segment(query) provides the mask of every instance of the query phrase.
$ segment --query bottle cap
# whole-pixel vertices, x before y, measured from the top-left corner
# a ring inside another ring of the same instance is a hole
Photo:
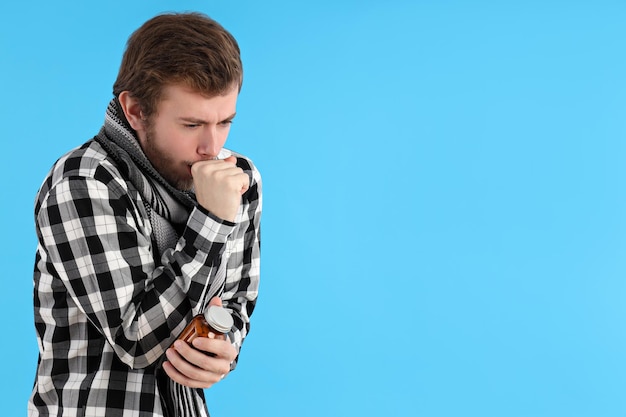
[[[218,306],[214,306],[212,305],[207,308],[204,314],[206,320],[209,325],[215,330],[225,334],[229,332],[234,324],[233,319],[229,312],[225,308]]]

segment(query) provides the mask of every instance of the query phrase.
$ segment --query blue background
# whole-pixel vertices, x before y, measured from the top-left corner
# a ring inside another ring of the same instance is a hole
[[[2,289],[0,293],[2,416],[23,416],[34,377],[37,350],[32,318],[32,266],[36,241],[31,213],[35,194],[49,167],[59,156],[93,136],[99,130],[128,35],[150,17],[162,11],[198,10],[213,16],[235,35],[242,49],[246,76],[228,146],[252,156],[264,175],[262,291],[238,370],[206,393],[213,416],[626,416],[626,195],[623,188],[626,175],[626,4],[618,1],[322,1],[155,1],[57,2],[24,0],[5,4],[0,18],[2,147],[0,154]]]

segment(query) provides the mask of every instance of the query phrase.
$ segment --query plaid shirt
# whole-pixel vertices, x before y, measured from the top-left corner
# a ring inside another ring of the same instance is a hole
[[[151,225],[143,202],[135,188],[122,177],[115,164],[97,142],[90,141],[58,160],[38,192],[35,215],[38,240],[34,276],[34,302],[35,324],[40,352],[35,383],[28,407],[30,416],[163,416],[155,375],[166,350],[192,317],[201,312],[201,296],[206,290],[212,269],[226,262],[226,280],[222,297],[223,305],[232,312],[235,324],[229,338],[238,350],[249,329],[249,320],[258,294],[261,202],[261,181],[259,173],[248,159],[238,156],[250,165],[251,187],[244,195],[236,223],[222,221],[199,207],[192,210],[176,247],[165,252],[156,265]]]

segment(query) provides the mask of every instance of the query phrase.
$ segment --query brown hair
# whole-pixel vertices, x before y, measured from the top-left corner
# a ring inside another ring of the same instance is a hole
[[[144,116],[149,117],[155,113],[164,85],[181,84],[209,97],[228,93],[236,85],[240,91],[243,80],[243,72],[239,47],[234,37],[218,23],[207,16],[199,13],[176,13],[156,16],[145,23],[130,36],[112,92],[117,98],[122,91],[128,91],[139,103]]]

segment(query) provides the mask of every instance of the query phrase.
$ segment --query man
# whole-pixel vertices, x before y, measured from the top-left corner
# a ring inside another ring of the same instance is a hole
[[[215,384],[234,368],[257,298],[259,274],[261,179],[250,159],[223,148],[236,110],[236,102],[242,83],[242,67],[237,42],[222,26],[202,14],[165,14],[149,20],[129,38],[102,130],[96,137],[57,160],[36,197],[35,216],[38,241],[34,275],[35,323],[40,353],[35,384],[29,403],[29,416],[208,416],[202,390]],[[227,339],[197,338],[189,345],[175,339],[191,319],[210,305],[224,305],[235,321]]]

